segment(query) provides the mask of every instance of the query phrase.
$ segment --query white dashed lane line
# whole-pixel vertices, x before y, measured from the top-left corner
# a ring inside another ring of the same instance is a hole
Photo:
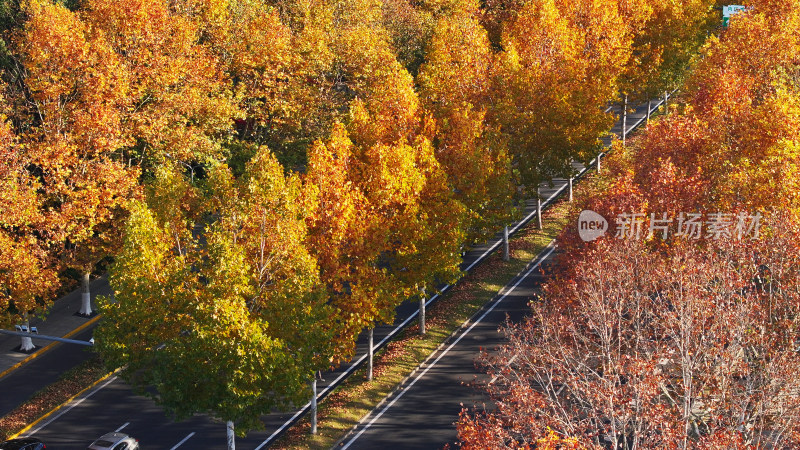
[[[170,449],[170,450],[174,450],[178,448],[188,440],[196,433],[194,432],[192,432],[189,434],[183,439]]]

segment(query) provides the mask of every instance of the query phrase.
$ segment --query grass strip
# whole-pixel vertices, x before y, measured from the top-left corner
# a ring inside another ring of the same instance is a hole
[[[108,372],[97,356],[93,357],[64,373],[58,380],[34,394],[31,398],[0,419],[0,442],[18,433],[30,424],[51,411],[79,393],[86,388],[105,376]]]
[[[518,232],[509,244],[511,255],[510,262],[501,261],[501,248],[471,271],[433,305],[428,309],[426,317],[426,335],[419,335],[418,323],[410,326],[379,352],[375,356],[373,381],[366,381],[366,368],[359,369],[326,398],[318,407],[318,431],[316,435],[309,435],[310,423],[308,416],[290,429],[272,448],[281,449],[328,449],[335,445],[359,420],[371,411],[394,390],[432,353],[455,331],[487,303],[557,236],[566,225],[571,205],[561,200],[543,214],[543,230],[536,229],[533,222]]]

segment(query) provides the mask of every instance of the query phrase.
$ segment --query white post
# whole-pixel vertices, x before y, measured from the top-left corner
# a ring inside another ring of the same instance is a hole
[[[596,158],[596,168],[598,173],[600,173],[601,169],[601,164],[600,160],[602,155],[602,152],[599,152]]]
[[[573,201],[573,177],[569,177],[569,182],[568,180],[569,186],[569,200],[570,202]]]
[[[646,124],[649,124],[651,113],[651,111],[652,99],[648,99],[648,104],[646,118]]]
[[[32,342],[32,338],[26,336],[21,338],[20,351],[25,352],[29,352],[35,350],[35,346]],[[25,322],[26,332],[31,333],[31,328],[30,323],[27,312],[24,314]]]
[[[421,295],[419,303],[419,328],[422,335],[426,334],[425,315],[425,302],[426,300],[424,290],[421,290]]]
[[[664,101],[665,115],[668,115],[668,95],[667,91],[664,91]]]
[[[503,232],[503,255],[502,257],[503,261],[509,261],[510,259],[509,248],[509,241],[508,226],[505,226]]]
[[[311,413],[311,428],[310,433],[313,435],[317,434],[317,382],[316,377],[314,377],[312,383]]]
[[[90,284],[90,275],[88,271],[83,273],[82,278],[82,293],[81,291],[82,299],[81,306],[79,312],[80,315],[86,316],[90,316],[92,313],[91,303]]]
[[[234,425],[233,421],[227,421],[226,424],[227,447],[228,450],[235,450],[235,442]]]
[[[628,96],[626,93],[624,96],[623,106],[622,129],[622,142],[624,147],[626,142],[627,128],[628,101]]]
[[[367,380],[369,381],[373,379],[373,365],[374,349],[373,340],[374,328],[370,328],[368,332],[368,363]]]
[[[542,218],[542,204],[541,199],[540,190],[541,189],[537,188],[537,225],[539,230],[543,229]]]

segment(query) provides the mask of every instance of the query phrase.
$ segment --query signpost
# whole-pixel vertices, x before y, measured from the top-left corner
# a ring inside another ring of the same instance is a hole
[[[722,24],[723,28],[727,28],[729,24],[731,17],[735,14],[741,11],[745,10],[745,6],[739,5],[728,5],[722,7],[723,15],[723,22]]]

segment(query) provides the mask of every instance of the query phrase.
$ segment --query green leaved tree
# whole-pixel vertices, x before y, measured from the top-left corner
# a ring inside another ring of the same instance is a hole
[[[110,367],[123,367],[123,377],[138,388],[155,387],[155,400],[180,419],[202,412],[227,422],[231,449],[234,425],[240,434],[260,426],[259,417],[276,408],[285,408],[308,399],[308,384],[317,370],[329,367],[331,342],[337,331],[319,279],[316,262],[305,249],[305,202],[300,198],[301,184],[296,176],[285,177],[275,158],[264,148],[250,162],[244,175],[236,181],[225,166],[214,167],[208,177],[210,216],[190,234],[188,221],[175,226],[175,217],[163,220],[144,204],[136,204],[127,228],[124,247],[110,273],[115,296],[101,304],[106,319],[96,332],[97,347]],[[165,198],[180,198],[193,188],[179,178],[172,183],[162,183],[162,189],[173,189],[176,193]]]

